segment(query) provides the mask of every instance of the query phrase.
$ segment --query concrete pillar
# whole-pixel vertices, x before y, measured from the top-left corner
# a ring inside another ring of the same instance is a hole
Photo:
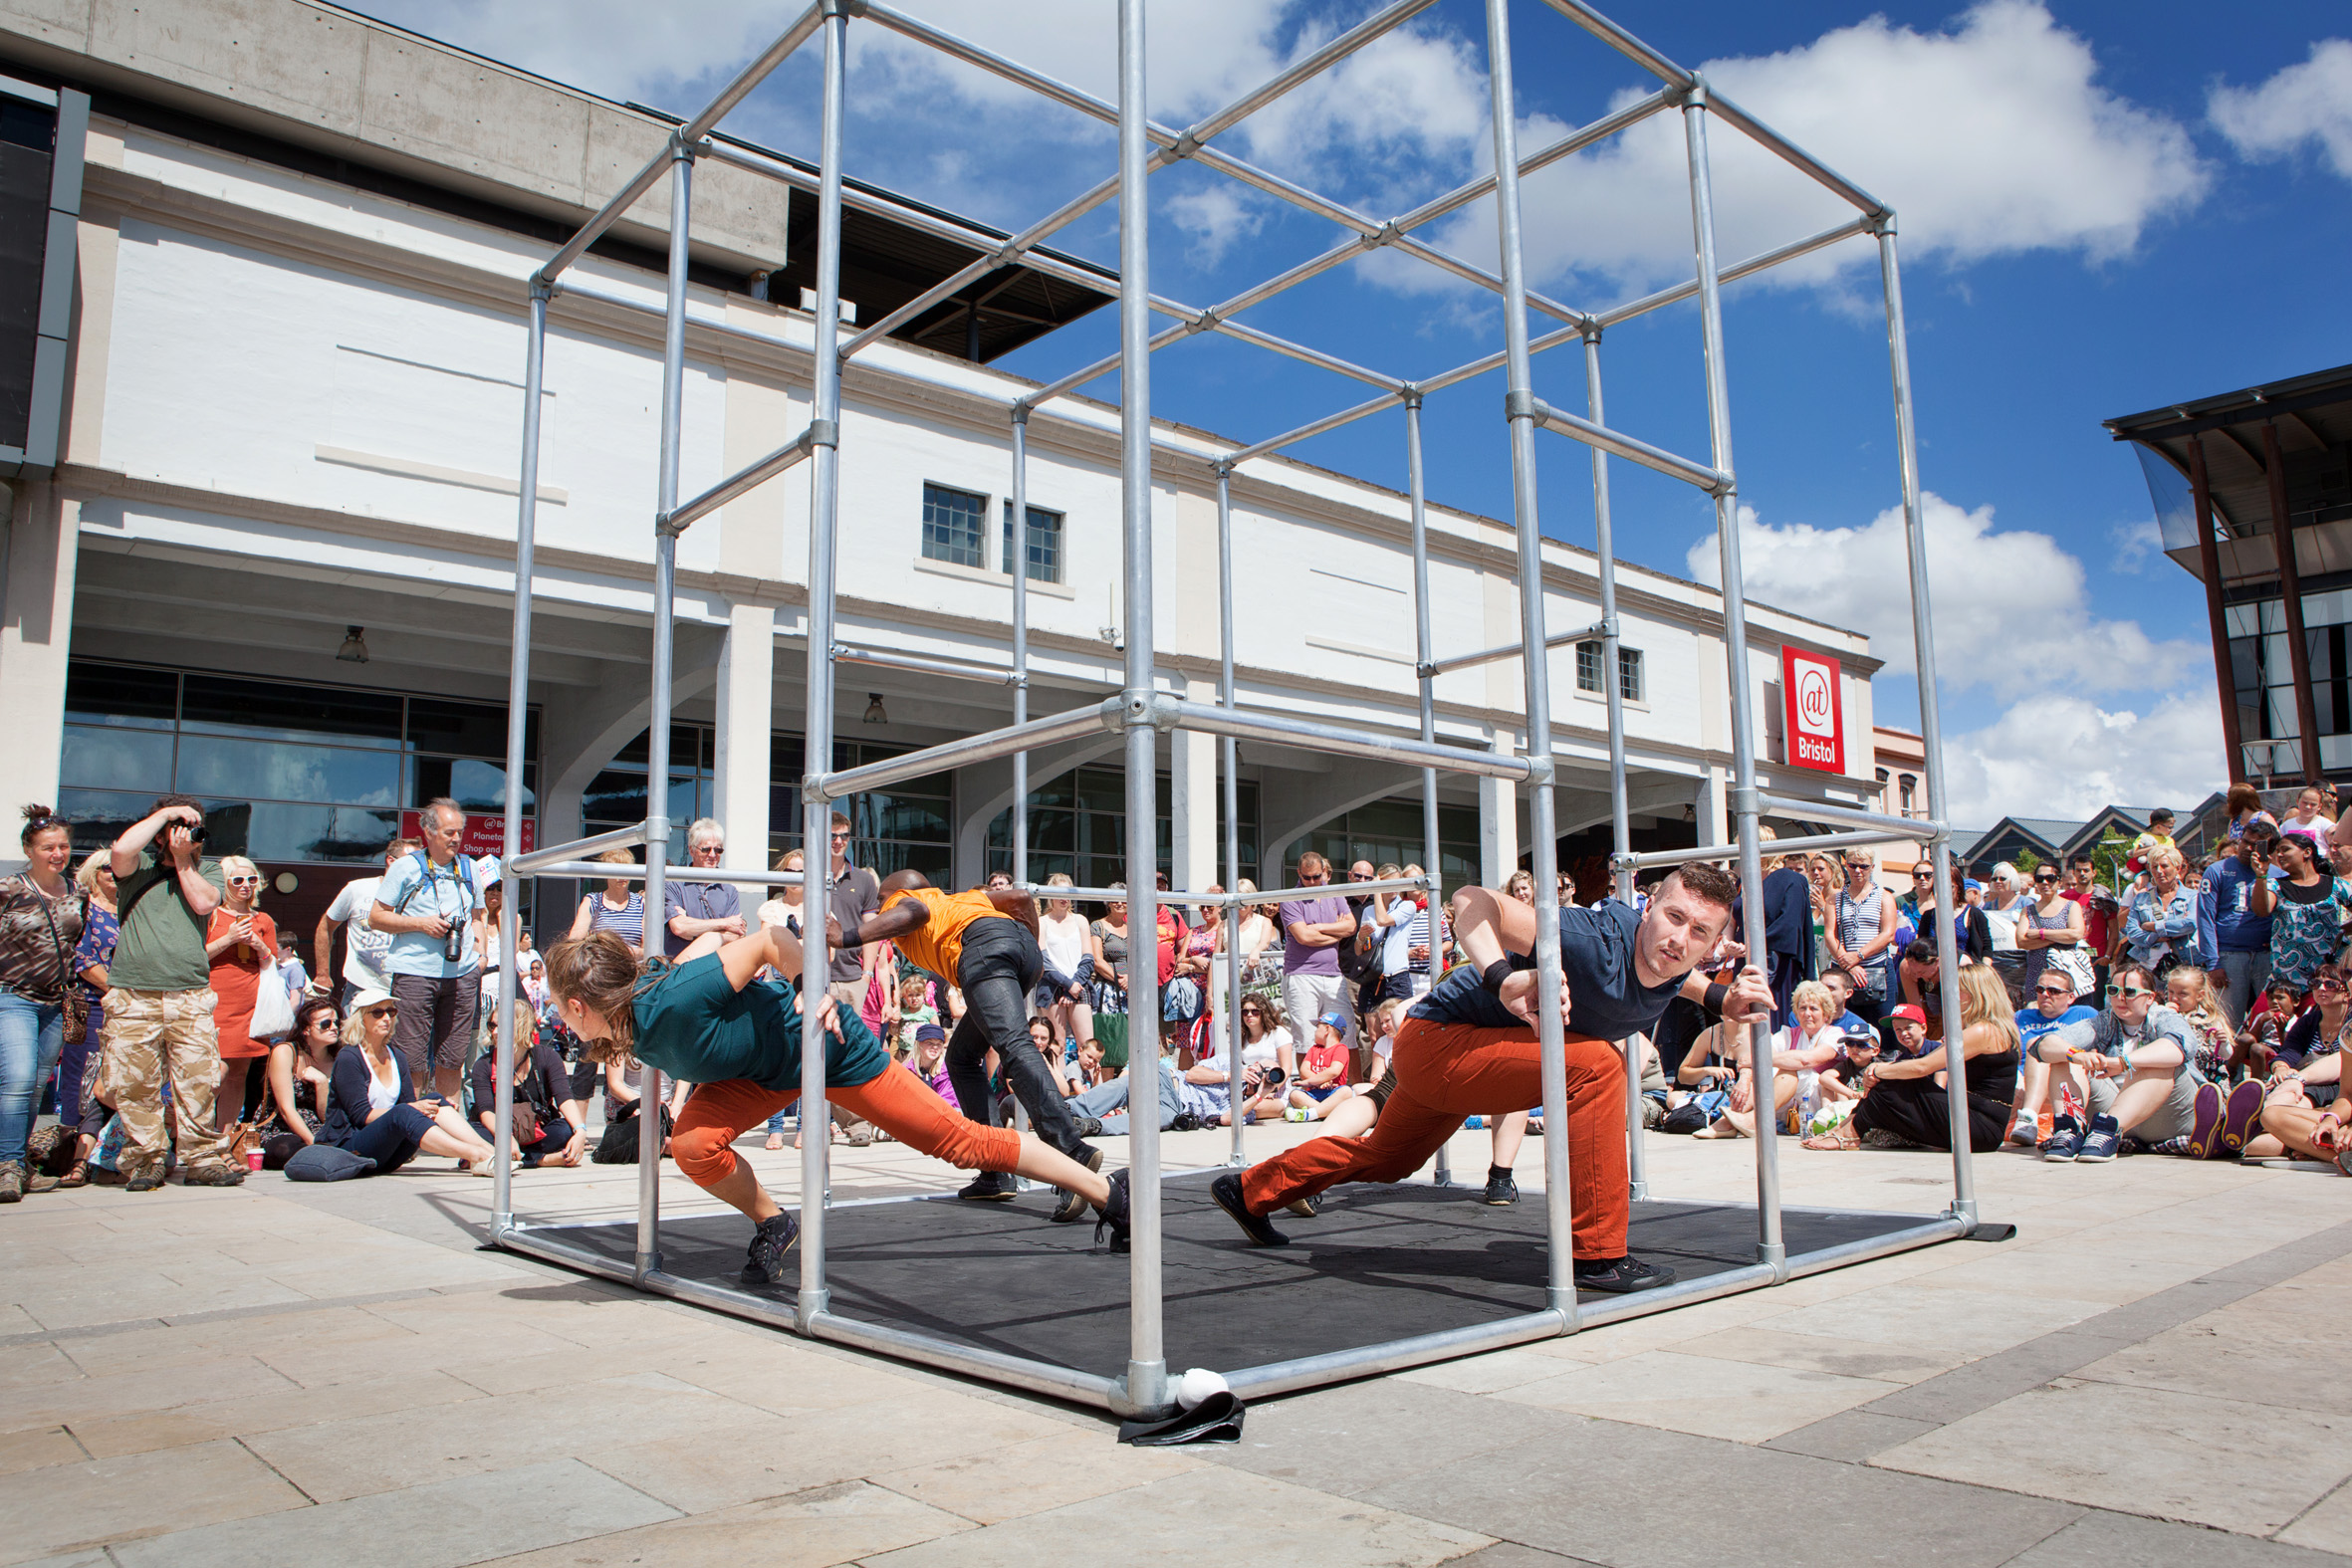
[[[1519,809],[1515,784],[1511,780],[1483,777],[1479,779],[1481,882],[1488,887],[1500,887],[1520,865]],[[1517,737],[1512,731],[1497,732],[1491,748],[1497,756],[1511,756],[1517,751]]]
[[[1730,844],[1732,837],[1728,807],[1728,788],[1727,770],[1718,766],[1709,766],[1697,785],[1695,803],[1698,842],[1707,845]]]
[[[76,576],[79,503],[61,499],[48,480],[27,480],[0,486],[0,561],[4,561],[5,600],[0,607],[0,731],[14,738],[0,750],[0,798],[12,806],[29,801],[55,804],[58,794],[66,688]],[[0,849],[10,865],[18,863],[12,837]]]
[[[1218,828],[1220,739],[1214,736],[1180,730],[1170,733],[1172,845],[1171,888],[1176,891],[1199,891],[1220,880],[1223,853]],[[1193,681],[1190,700],[1212,704],[1217,700],[1214,685]]]
[[[717,723],[715,769],[717,815],[727,832],[726,864],[733,869],[763,869],[774,863],[768,847],[771,828],[771,733],[773,725],[775,630],[775,608],[764,604],[737,603],[730,605],[730,621],[718,662],[715,698]]]

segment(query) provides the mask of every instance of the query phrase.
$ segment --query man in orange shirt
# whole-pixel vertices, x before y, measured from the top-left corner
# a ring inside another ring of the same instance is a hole
[[[949,1042],[944,1061],[964,1115],[985,1125],[995,1125],[995,1100],[989,1089],[985,1058],[993,1048],[1014,1095],[1027,1110],[1039,1138],[1091,1170],[1100,1170],[1102,1152],[1080,1140],[1072,1114],[1029,1032],[1026,1002],[1043,974],[1036,904],[1030,895],[1007,887],[951,894],[935,889],[919,871],[901,870],[881,881],[879,910],[861,920],[854,932],[842,932],[828,916],[828,942],[849,949],[889,939],[910,962],[953,981],[963,994],[965,1012]],[[977,1202],[1009,1202],[1016,1194],[1011,1178],[984,1171],[958,1197]],[[1054,1218],[1065,1224],[1085,1214],[1086,1200],[1065,1189]]]

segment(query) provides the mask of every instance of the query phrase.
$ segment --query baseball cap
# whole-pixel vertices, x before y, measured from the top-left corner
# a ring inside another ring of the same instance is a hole
[[[1927,1025],[1927,1019],[1923,1008],[1916,1005],[1905,1004],[1893,1008],[1887,1015],[1894,1019],[1905,1019],[1917,1023],[1924,1029]]]
[[[942,1025],[934,1023],[926,1023],[917,1026],[915,1037],[919,1042],[936,1040],[943,1041],[947,1038],[947,1032]]]
[[[1984,883],[1976,879],[1965,879],[1964,891],[1984,891]]]
[[[1320,1024],[1325,1024],[1337,1029],[1344,1029],[1347,1025],[1347,1020],[1343,1014],[1334,1010],[1318,1015],[1315,1021]]]

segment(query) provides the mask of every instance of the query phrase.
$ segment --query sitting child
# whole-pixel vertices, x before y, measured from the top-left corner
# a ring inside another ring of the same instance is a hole
[[[1299,1074],[1290,1093],[1286,1120],[1306,1121],[1322,1119],[1335,1104],[1350,1097],[1353,1091],[1345,1083],[1350,1054],[1342,1033],[1346,1019],[1336,1011],[1322,1014],[1314,1020],[1312,1040],[1301,1061]]]
[[[937,1021],[917,1023],[912,1037],[911,1052],[907,1067],[951,1108],[961,1109],[944,1062],[947,1032]]]
[[[2291,985],[2280,983],[2269,987],[2261,1008],[2255,1009],[2237,1036],[2239,1050],[2255,1076],[2266,1077],[2271,1073],[2273,1063],[2285,1049],[2286,1033],[2300,1012],[2301,994]]]
[[[898,990],[897,1015],[890,1037],[893,1057],[902,1062],[911,1058],[917,1039],[917,1031],[924,1025],[939,1025],[943,1022],[938,1008],[930,1004],[928,983],[921,975],[909,975],[901,980]]]

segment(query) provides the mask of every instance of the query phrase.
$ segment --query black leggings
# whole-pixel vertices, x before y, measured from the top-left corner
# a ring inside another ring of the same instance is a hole
[[[995,1126],[995,1099],[988,1082],[985,1057],[992,1048],[997,1052],[1005,1083],[1028,1112],[1036,1132],[1048,1144],[1076,1158],[1084,1153],[1074,1121],[1029,1031],[1025,1002],[1043,974],[1043,959],[1036,941],[1022,924],[1008,917],[983,917],[966,928],[957,975],[966,1009],[946,1048],[945,1062],[959,1107],[969,1120]]]
[[[1882,1079],[1875,1083],[1853,1112],[1851,1124],[1858,1133],[1882,1129],[1910,1142],[1937,1149],[1950,1149],[1947,1091],[1929,1078],[1915,1079]],[[1967,1097],[1971,1150],[1980,1154],[1999,1149],[2007,1127],[2010,1107],[2006,1101],[1973,1093]]]

